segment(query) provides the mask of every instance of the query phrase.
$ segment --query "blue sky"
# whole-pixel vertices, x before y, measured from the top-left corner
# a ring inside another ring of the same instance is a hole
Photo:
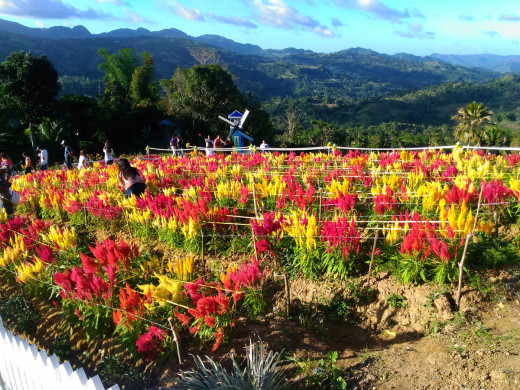
[[[29,27],[73,26],[81,24],[94,33],[105,32],[119,28],[134,28],[143,27],[153,31],[169,28],[177,28],[192,36],[207,34],[221,35],[239,42],[259,45],[263,48],[282,49],[288,47],[308,49],[318,52],[333,52],[353,47],[362,47],[389,54],[403,52],[418,55],[427,55],[432,53],[453,54],[483,54],[520,55],[520,9],[518,0],[485,1],[481,0],[311,0],[72,0],[0,0],[0,18],[17,22]]]

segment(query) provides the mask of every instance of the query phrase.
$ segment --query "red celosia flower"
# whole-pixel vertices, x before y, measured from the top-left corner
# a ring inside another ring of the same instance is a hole
[[[146,333],[140,336],[136,342],[137,352],[145,354],[145,360],[149,361],[153,360],[161,351],[160,346],[167,332],[163,330],[152,325],[148,329]]]
[[[180,321],[182,326],[188,326],[190,322],[191,318],[191,317],[185,314],[175,311],[174,314],[175,317]]]

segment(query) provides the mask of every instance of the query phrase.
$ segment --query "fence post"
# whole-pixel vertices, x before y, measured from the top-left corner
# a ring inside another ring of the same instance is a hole
[[[373,264],[374,257],[377,244],[377,242],[379,234],[379,229],[377,229],[375,235],[374,240],[369,267],[367,278],[367,282],[370,280]]]
[[[173,323],[173,318],[169,316],[168,321],[173,334],[174,340],[176,344],[177,353],[179,362],[179,365],[182,365],[181,353],[180,346],[180,338],[177,330]]]
[[[456,300],[456,305],[457,309],[460,309],[460,301],[461,295],[462,283],[464,264],[466,257],[469,241],[474,234],[481,205],[483,191],[483,187],[482,185],[480,192],[478,204],[474,222],[471,232],[468,232],[461,261],[459,263],[459,273],[458,286]]]

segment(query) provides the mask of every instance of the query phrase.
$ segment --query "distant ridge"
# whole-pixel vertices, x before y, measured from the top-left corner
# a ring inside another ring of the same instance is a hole
[[[170,28],[157,31],[151,31],[145,28],[130,29],[124,28],[98,34],[91,34],[86,27],[79,25],[72,28],[59,26],[47,28],[32,28],[24,26],[18,23],[0,19],[0,31],[29,36],[34,38],[51,39],[127,38],[149,37],[164,38],[176,38],[199,42],[238,54],[280,58],[288,56],[315,53],[310,50],[288,48],[280,50],[270,49],[265,49],[253,44],[245,44],[217,35],[210,34],[193,37],[176,28]],[[408,61],[421,62],[439,61],[454,65],[472,68],[480,68],[502,73],[520,73],[520,55],[503,56],[491,54],[462,55],[433,53],[429,56],[417,56],[405,53],[399,53],[392,55],[383,54],[364,48],[357,47],[343,50],[337,53],[348,53],[365,56],[376,55]]]
[[[520,55],[503,56],[492,54],[457,55],[453,54],[443,54],[433,53],[431,57],[459,66],[470,67],[478,67],[504,73],[520,73]]]

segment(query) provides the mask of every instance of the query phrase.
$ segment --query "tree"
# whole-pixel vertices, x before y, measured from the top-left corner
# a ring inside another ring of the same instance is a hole
[[[216,133],[221,124],[217,115],[224,115],[230,110],[240,108],[243,99],[229,72],[220,66],[215,64],[194,66],[188,69],[177,68],[171,80],[162,80],[161,84],[164,94],[163,105],[169,114],[180,117],[194,131],[211,131]]]
[[[105,73],[103,80],[105,88],[100,100],[101,114],[103,116],[102,125],[107,138],[111,140],[113,145],[124,150],[143,147],[143,141],[142,136],[153,136],[154,125],[162,115],[158,109],[158,91],[157,84],[154,80],[154,62],[150,54],[144,50],[141,54],[142,65],[140,65],[139,57],[133,49],[125,48],[112,55],[105,48],[98,51],[105,61],[97,67]]]
[[[105,84],[105,89],[102,95],[103,100],[116,101],[122,103],[126,103],[130,101],[130,88],[132,80],[132,75],[139,64],[137,55],[133,49],[125,48],[119,50],[117,54],[110,54],[105,48],[97,51],[103,58],[105,62],[98,64],[98,69],[105,73],[103,80]]]
[[[154,80],[154,62],[149,52],[142,52],[143,65],[135,68],[132,75],[130,86],[130,94],[134,105],[139,106],[145,106],[157,100],[157,86]]]
[[[11,105],[17,109],[17,114],[22,124],[28,127],[30,133],[31,143],[34,150],[35,147],[35,135],[33,126],[40,124],[44,117],[48,117],[54,103],[54,99],[60,90],[60,86],[58,82],[58,74],[51,62],[47,60],[45,56],[35,57],[29,52],[20,51],[16,53],[12,53],[7,57],[6,61],[0,64],[0,85],[3,85],[4,90],[2,95],[2,99],[8,99]]]
[[[473,101],[465,107],[460,107],[457,112],[458,113],[450,118],[457,122],[456,128],[454,134],[456,138],[463,142],[479,144],[485,137],[483,131],[486,124],[491,122],[493,112],[487,109],[483,104]]]

